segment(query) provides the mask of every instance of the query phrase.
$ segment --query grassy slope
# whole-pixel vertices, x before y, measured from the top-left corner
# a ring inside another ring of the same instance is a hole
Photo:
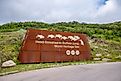
[[[18,65],[16,67],[8,68],[3,68],[0,72],[1,73],[3,73],[7,71],[9,72],[10,71],[23,71],[34,69],[46,67],[50,67],[57,66],[59,65],[58,64],[49,64],[50,65],[48,66],[48,64],[35,64],[30,65],[31,64],[25,65],[23,65],[19,64],[18,60],[17,59],[19,51],[21,45],[22,39],[25,34],[26,30],[23,28],[18,28],[20,29],[15,29],[14,31],[10,29],[10,32],[6,31],[2,32],[0,32],[0,54],[2,54],[2,60],[1,58],[2,62],[3,62],[7,60],[13,59],[11,60],[15,61]],[[92,58],[100,58],[99,62],[100,61],[102,61],[102,59],[107,58],[114,62],[117,61],[121,61],[121,43],[120,41],[121,37],[115,37],[117,36],[113,37],[116,39],[118,38],[120,40],[116,41],[112,39],[108,40],[102,37],[105,36],[105,33],[103,36],[102,32],[101,34],[94,33],[96,34],[90,35],[89,40],[90,46],[91,48]],[[74,32],[75,29],[79,34],[79,31],[83,30],[87,31],[91,30],[93,30],[93,28],[89,28],[89,30],[88,29],[88,28],[85,30],[85,28],[83,28],[79,30],[78,31],[79,27],[72,27],[74,26],[70,27],[66,26],[61,27],[60,25],[57,27],[55,27],[55,25],[48,28],[45,27],[45,25],[43,25],[43,28],[36,28],[39,29],[46,29],[56,31],[67,31]],[[63,65],[70,65],[70,63],[64,63],[66,64],[62,64]],[[96,54],[101,54],[101,56],[97,57]],[[22,69],[23,67],[27,67],[27,68]],[[28,66],[30,67],[29,69],[28,68],[27,70]],[[80,62],[76,62],[79,63],[80,65]],[[61,64],[60,64],[59,66],[61,66]]]
[[[2,68],[0,71],[0,75],[3,75],[19,72],[33,70],[37,69],[46,68],[53,67],[57,67],[69,65],[73,65],[77,64],[75,65],[81,64],[94,63],[101,62],[102,59],[104,58],[108,58],[112,60],[109,60],[114,62],[117,61],[121,61],[121,60],[120,56],[118,59],[117,57],[121,55],[121,44],[119,43],[112,42],[101,40],[103,39],[97,39],[97,40],[96,42],[94,37],[94,39],[89,39],[89,41],[91,49],[92,57],[97,59],[96,53],[97,54],[102,54],[102,56],[98,57],[99,58],[101,58],[100,61],[93,61],[94,60],[84,62],[80,61],[81,62],[73,62],[57,63],[48,63],[32,64],[19,64],[19,63],[17,59],[18,55],[21,42],[22,38],[25,33],[25,30],[22,30],[13,32],[8,32],[4,33],[6,32],[1,33],[2,38],[0,43],[1,43],[2,51],[2,61],[5,61],[11,59],[15,61],[18,65],[14,67],[6,68]],[[4,38],[4,42],[3,40]]]
[[[14,60],[17,64],[18,63],[17,59],[20,47],[22,40],[23,37],[26,31],[27,30],[18,30],[20,31],[8,32],[2,32],[0,36],[1,40],[0,38],[0,44],[2,52],[2,62],[3,62],[10,59]],[[102,54],[101,58],[100,56],[101,59],[106,58],[112,59],[110,60],[112,61],[120,61],[121,59],[119,59],[121,58],[117,59],[120,55],[121,57],[121,44],[113,41],[108,41],[97,38],[93,38],[93,39],[90,38],[89,40],[90,46],[92,50],[91,49],[92,57],[96,57],[95,54]]]
[[[24,30],[19,30],[21,31],[11,32],[2,32],[0,35],[0,49],[2,52],[2,59],[1,57],[2,62],[7,61],[5,60],[10,60],[11,59],[17,63],[18,62],[17,59],[19,51],[23,36],[24,36],[25,32]]]

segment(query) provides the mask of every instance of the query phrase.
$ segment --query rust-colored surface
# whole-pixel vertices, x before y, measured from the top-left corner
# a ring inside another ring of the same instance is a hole
[[[74,61],[85,60],[90,59],[90,48],[85,34],[72,33],[64,32],[55,32],[44,30],[40,30],[28,29],[22,44],[22,46],[20,50],[19,57],[19,61],[22,63],[27,63],[44,62],[52,62],[69,61]]]

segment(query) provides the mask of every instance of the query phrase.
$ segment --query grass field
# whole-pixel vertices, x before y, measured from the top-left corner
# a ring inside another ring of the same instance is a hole
[[[20,29],[19,31],[9,32],[1,32],[0,35],[0,48],[1,60],[2,64],[3,62],[9,60],[13,60],[17,65],[15,67],[5,68],[1,68],[0,71],[0,75],[3,75],[19,72],[32,70],[45,68],[56,67],[71,65],[87,64],[89,63],[106,62],[114,62],[121,61],[121,43],[119,42],[112,41],[96,38],[94,38],[88,37],[91,50],[92,58],[90,61],[71,62],[57,63],[47,63],[31,64],[20,64],[18,60],[17,59],[20,47],[21,47],[21,43],[26,31],[27,30]],[[94,58],[101,58],[98,60],[94,60]],[[101,54],[101,56],[96,56],[97,54]],[[110,59],[107,61],[103,60],[105,59]]]

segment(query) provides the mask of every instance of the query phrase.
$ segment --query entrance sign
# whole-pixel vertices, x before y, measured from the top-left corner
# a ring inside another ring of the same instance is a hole
[[[64,32],[59,32],[43,30],[28,29],[24,38],[21,49],[20,50],[19,57],[19,61],[22,63],[27,63],[44,62],[54,62],[69,61],[73,61],[86,60],[90,59],[90,48],[88,42],[88,41],[85,34],[72,33]]]

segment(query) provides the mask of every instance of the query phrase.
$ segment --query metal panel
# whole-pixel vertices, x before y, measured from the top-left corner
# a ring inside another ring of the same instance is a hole
[[[85,34],[72,33],[64,32],[55,32],[43,30],[40,30],[28,29],[25,37],[23,41],[21,49],[19,55],[19,59],[21,63],[25,63],[42,62],[51,62],[68,61],[75,61],[82,60],[86,59],[84,60],[90,59],[90,48]]]

